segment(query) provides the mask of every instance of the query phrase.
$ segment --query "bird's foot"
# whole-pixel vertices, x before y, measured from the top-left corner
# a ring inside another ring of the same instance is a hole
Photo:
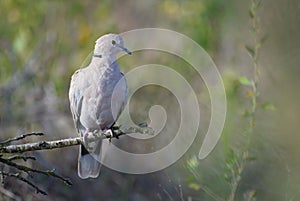
[[[87,150],[89,150],[93,148],[92,146],[88,146],[91,144],[89,140],[90,135],[94,135],[92,134],[94,133],[90,132],[90,129],[87,129],[85,133],[83,135],[83,144]]]
[[[118,125],[114,124],[110,129],[113,130],[119,130],[120,127]]]
[[[117,135],[117,133],[113,130],[115,129],[110,129],[112,133],[112,136],[116,138],[117,139],[119,139],[119,135]],[[117,127],[117,126],[116,125],[116,127]]]
[[[115,133],[113,129],[109,129],[105,131],[106,132],[104,133],[109,135],[109,140],[111,143],[112,138],[120,139],[119,138],[119,136]]]
[[[89,129],[86,129],[85,133],[83,133],[83,144],[87,144],[88,143]]]

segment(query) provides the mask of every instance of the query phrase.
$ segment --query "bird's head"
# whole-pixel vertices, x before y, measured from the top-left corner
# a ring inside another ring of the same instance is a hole
[[[127,54],[131,54],[131,53],[128,49],[124,47],[124,43],[122,37],[116,34],[107,34],[97,39],[96,42],[94,52],[94,57],[101,57],[110,56],[114,56],[118,53],[122,51],[126,52]]]

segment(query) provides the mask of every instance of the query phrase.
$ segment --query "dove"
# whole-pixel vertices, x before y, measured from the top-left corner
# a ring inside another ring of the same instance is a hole
[[[78,163],[78,176],[83,179],[90,178],[97,178],[100,172],[101,149],[102,140],[94,142],[87,142],[88,135],[94,132],[103,132],[110,131],[112,135],[112,127],[123,110],[127,101],[128,92],[126,80],[120,70],[117,60],[117,54],[123,51],[130,55],[132,53],[124,47],[123,39],[118,34],[107,34],[96,40],[92,59],[90,63],[87,67],[79,69],[72,75],[69,92],[70,108],[77,131],[82,138],[83,136],[83,145],[80,145]],[[120,82],[116,88],[115,87],[119,81]],[[112,96],[113,92],[116,94]]]

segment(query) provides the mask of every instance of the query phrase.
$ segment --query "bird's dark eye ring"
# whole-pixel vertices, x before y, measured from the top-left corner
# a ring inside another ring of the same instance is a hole
[[[116,43],[116,41],[114,40],[112,40],[112,44],[115,45]]]

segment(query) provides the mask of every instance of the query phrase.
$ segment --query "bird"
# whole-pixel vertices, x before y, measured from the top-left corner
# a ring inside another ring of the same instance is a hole
[[[130,55],[131,53],[128,49],[124,47],[124,43],[122,37],[117,34],[106,34],[96,40],[92,58],[90,63],[87,67],[79,69],[72,75],[70,84],[69,93],[70,108],[77,131],[83,139],[83,143],[80,145],[78,161],[78,176],[83,179],[92,178],[97,178],[100,172],[101,148],[102,141],[88,142],[87,138],[90,133],[112,131],[112,127],[123,110],[127,102],[128,90],[126,80],[124,76],[121,72],[117,60],[117,54],[123,51]],[[119,81],[118,87],[115,87]]]

